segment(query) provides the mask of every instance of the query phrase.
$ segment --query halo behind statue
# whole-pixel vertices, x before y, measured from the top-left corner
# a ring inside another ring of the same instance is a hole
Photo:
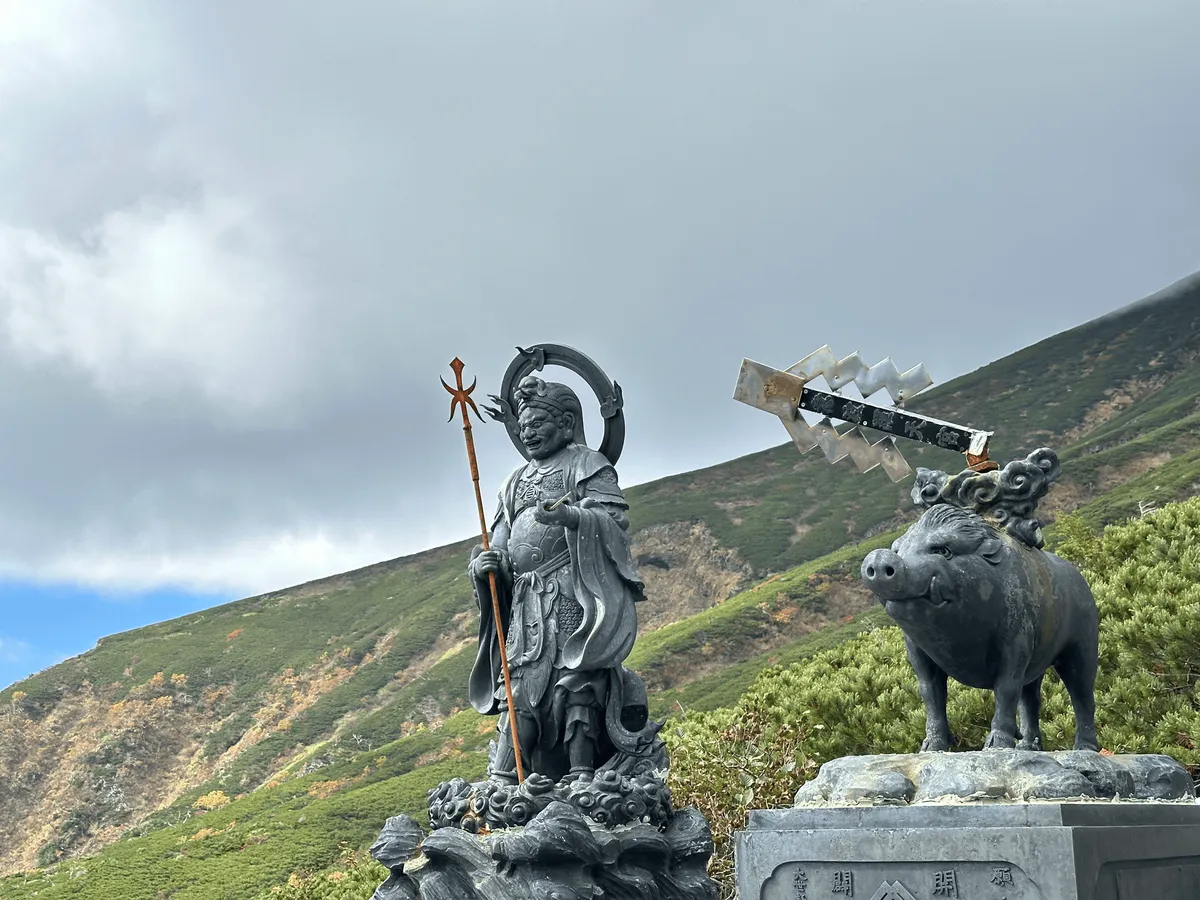
[[[604,421],[604,438],[598,450],[611,464],[616,465],[622,451],[625,435],[622,390],[591,358],[576,349],[562,345],[546,343],[534,345],[528,349],[517,347],[518,354],[505,371],[500,395],[488,395],[497,407],[483,407],[490,417],[504,424],[513,444],[525,459],[530,457],[520,438],[515,391],[523,378],[552,364],[568,369],[584,379],[600,403],[600,411]]]

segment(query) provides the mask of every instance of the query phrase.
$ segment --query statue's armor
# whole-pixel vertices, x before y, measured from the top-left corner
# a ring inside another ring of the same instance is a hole
[[[515,577],[537,570],[544,578],[554,580],[556,589],[553,615],[556,620],[556,631],[562,640],[573,634],[583,619],[583,608],[574,598],[569,577],[563,577],[562,569],[570,563],[565,527],[539,523],[534,516],[534,509],[538,504],[558,501],[565,493],[565,480],[561,469],[542,470],[531,464],[519,477],[516,492],[517,509],[510,530],[507,547]]]
[[[561,525],[545,525],[538,522],[534,515],[534,510],[532,506],[519,512],[511,527],[508,543],[508,551],[515,575],[519,575],[533,571],[567,551],[566,531]]]

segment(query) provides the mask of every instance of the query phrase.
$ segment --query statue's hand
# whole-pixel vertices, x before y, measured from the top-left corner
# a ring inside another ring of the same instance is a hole
[[[471,563],[471,574],[475,579],[482,580],[487,578],[489,572],[494,572],[502,576],[510,570],[510,564],[506,551],[493,549],[480,552]]]
[[[556,525],[568,528],[577,528],[580,520],[579,511],[567,501],[551,510],[552,503],[542,503],[534,508],[533,514],[536,521],[544,525]]]

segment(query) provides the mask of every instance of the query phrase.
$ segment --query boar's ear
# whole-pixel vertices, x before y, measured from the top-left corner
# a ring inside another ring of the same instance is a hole
[[[1001,561],[1003,554],[1004,546],[1002,541],[999,537],[993,536],[988,536],[983,540],[978,549],[977,553],[989,563],[993,565],[998,565]]]

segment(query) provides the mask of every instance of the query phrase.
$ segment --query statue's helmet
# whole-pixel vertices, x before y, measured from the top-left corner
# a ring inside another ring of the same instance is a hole
[[[571,413],[574,421],[574,427],[571,439],[574,443],[586,445],[581,404],[575,392],[568,385],[552,382],[546,382],[533,374],[522,379],[515,389],[517,416],[526,408],[540,409],[550,413],[561,420],[564,413]]]

